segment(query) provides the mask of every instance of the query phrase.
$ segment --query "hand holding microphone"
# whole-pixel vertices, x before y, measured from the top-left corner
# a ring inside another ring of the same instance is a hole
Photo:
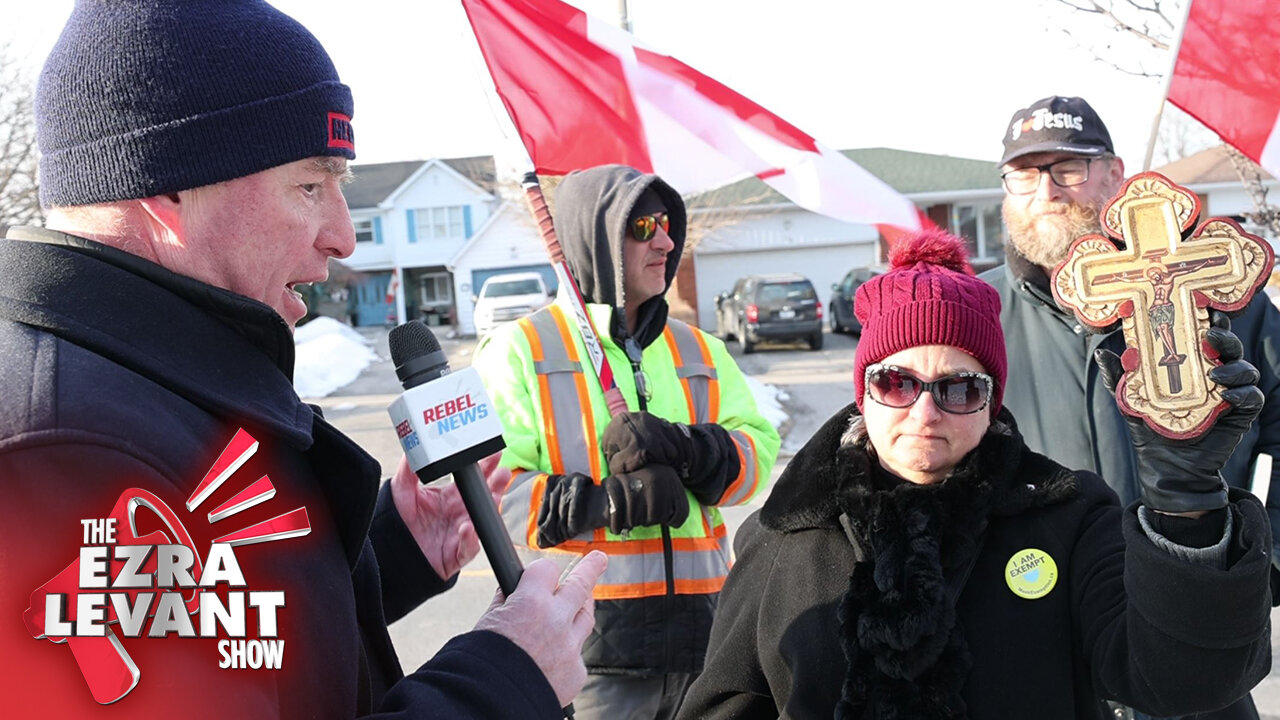
[[[607,565],[607,556],[597,551],[589,553],[557,582],[559,568],[547,558],[532,563],[526,576],[497,509],[486,475],[497,485],[501,478],[490,473],[483,474],[477,464],[504,448],[501,424],[477,372],[471,367],[453,373],[432,332],[420,320],[393,328],[389,338],[392,357],[405,392],[387,408],[406,456],[391,487],[398,508],[435,571],[448,578],[476,553],[475,540],[484,548],[502,591],[475,626],[506,636],[534,660],[552,687],[568,718],[573,716],[571,701],[587,680],[581,654],[582,645],[594,625],[592,589]],[[452,472],[458,494],[421,492],[412,485],[411,472],[426,485]],[[453,503],[460,498],[471,520],[467,525]]]
[[[423,483],[429,483],[451,473],[480,543],[484,549],[504,594],[510,596],[515,590],[523,569],[477,464],[480,460],[503,449],[502,428],[478,374],[472,367],[453,373],[438,341],[424,323],[417,321],[400,325],[391,331],[389,340],[392,358],[405,392],[388,407],[409,467]]]
[[[391,481],[391,492],[399,513],[415,538],[420,549],[432,567],[441,578],[452,577],[477,555],[480,549],[480,542],[460,495],[453,486],[438,483],[422,484],[409,465],[403,456]],[[500,454],[496,453],[477,464],[496,505],[509,480],[511,472],[498,466]]]

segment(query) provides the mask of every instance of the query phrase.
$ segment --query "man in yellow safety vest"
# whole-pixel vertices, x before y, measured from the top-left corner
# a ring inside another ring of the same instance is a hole
[[[665,295],[675,277],[685,240],[686,214],[680,195],[657,176],[621,166],[604,166],[569,174],[558,187],[555,219],[558,237],[629,411],[611,419],[573,314],[557,302],[519,321],[498,328],[480,343],[474,360],[501,415],[507,447],[501,460],[514,473],[501,507],[505,523],[524,559],[549,555],[565,562],[593,548],[608,553],[609,565],[594,591],[596,625],[583,650],[590,678],[575,702],[578,718],[673,718],[689,683],[701,669],[716,600],[728,569],[730,543],[718,506],[743,504],[766,485],[780,442],[777,432],[760,413],[742,374],[720,340],[668,316]]]

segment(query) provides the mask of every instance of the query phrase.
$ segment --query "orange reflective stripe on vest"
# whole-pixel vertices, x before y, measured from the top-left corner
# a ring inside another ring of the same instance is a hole
[[[662,335],[670,351],[688,403],[689,415],[692,423],[716,422],[718,418],[719,392],[716,371],[712,364],[710,353],[701,337],[683,322],[670,319]]]
[[[518,321],[531,349],[542,411],[543,433],[553,474],[580,472],[598,480],[603,474],[593,406],[581,362],[564,314],[557,305]],[[603,528],[581,534],[553,548],[537,548],[537,518],[545,495],[547,472],[521,470],[514,472],[501,508],[508,532],[525,546],[516,548],[524,561],[550,556],[566,563],[568,558],[598,548],[610,556],[609,565],[593,592],[597,599],[620,599],[662,595],[668,591],[662,538],[609,537]],[[714,521],[710,512],[691,500],[691,510],[700,511],[702,537],[672,534],[673,582],[676,594],[701,594],[719,592],[727,573],[729,553],[727,533],[722,521]],[[682,386],[692,422],[715,422],[719,406],[719,387],[706,343],[693,328],[671,319],[663,335]],[[748,444],[747,453],[751,480],[737,483],[748,491],[754,487],[755,467],[753,448]]]

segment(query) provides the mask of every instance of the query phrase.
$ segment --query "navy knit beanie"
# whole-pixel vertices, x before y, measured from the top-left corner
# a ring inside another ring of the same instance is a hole
[[[299,23],[260,0],[78,0],[40,75],[36,97],[37,136],[41,153],[40,199],[43,206],[74,206],[162,195],[241,177],[301,159],[318,156],[355,157],[351,124],[352,98],[320,43]]]

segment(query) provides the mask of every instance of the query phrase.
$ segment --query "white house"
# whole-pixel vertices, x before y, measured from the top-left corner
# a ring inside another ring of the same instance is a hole
[[[474,333],[472,297],[487,277],[496,273],[529,270],[542,271],[553,288],[556,280],[540,240],[525,208],[504,202],[498,193],[493,157],[481,156],[351,166],[353,178],[343,189],[357,234],[356,250],[343,264],[355,273],[347,308],[348,317],[357,325],[393,324],[420,317],[430,325],[451,326],[464,335]]]
[[[1269,236],[1264,229],[1252,224],[1242,216],[1255,210],[1254,202],[1245,189],[1240,178],[1231,161],[1225,145],[1219,145],[1155,169],[1175,183],[1195,192],[1201,199],[1201,223],[1209,216],[1228,216],[1240,221],[1243,229],[1267,238],[1279,251],[1278,238]],[[1259,168],[1263,187],[1267,189],[1269,204],[1280,204],[1280,182]]]
[[[680,295],[696,307],[698,323],[705,329],[715,329],[715,294],[732,288],[738,277],[761,273],[798,272],[811,279],[825,308],[829,303],[832,287],[852,268],[884,264],[887,242],[876,227],[842,222],[801,209],[754,177],[689,199],[691,233],[695,245],[691,263],[687,257],[680,278]],[[848,157],[915,203],[934,223],[966,238],[975,269],[984,269],[1003,262],[1004,229],[999,208],[1003,195],[996,162],[881,148],[842,151]]]
[[[360,274],[347,309],[358,324],[389,324],[420,317],[430,324],[451,325],[461,334],[474,334],[472,297],[487,278],[497,273],[532,270],[542,272],[552,287],[557,282],[524,202],[503,200],[497,192],[492,157],[477,157],[352,166],[354,181],[344,188],[357,234],[357,249],[345,264]],[[852,268],[884,263],[886,242],[876,227],[841,222],[798,208],[753,177],[688,199],[691,226],[685,259],[672,296],[673,314],[714,329],[714,296],[743,275],[787,271],[802,272],[814,282],[824,306],[830,301],[830,287]],[[1003,231],[999,208],[1002,192],[995,162],[879,148],[846,151],[846,155],[916,203],[934,223],[967,237],[976,268],[990,267],[1003,260]]]
[[[421,317],[436,325],[452,324],[455,315],[453,282],[447,266],[453,255],[487,222],[499,203],[493,193],[494,175],[492,158],[458,158],[352,166],[353,181],[343,187],[356,231],[356,249],[343,263],[358,274],[347,308],[353,322],[360,325],[387,324],[404,321],[408,317]]]

